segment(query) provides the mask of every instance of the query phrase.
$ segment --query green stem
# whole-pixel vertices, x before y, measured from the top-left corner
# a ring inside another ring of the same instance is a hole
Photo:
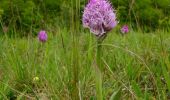
[[[103,100],[102,87],[102,72],[101,72],[103,68],[102,69],[101,56],[102,50],[101,43],[101,42],[98,38],[97,43],[97,51],[96,58],[97,66],[95,71],[95,75],[96,87],[96,91],[97,95],[96,93],[97,97],[97,100]]]
[[[73,81],[74,79],[73,84],[73,90],[72,94],[73,92],[72,96],[73,100],[79,100],[80,99],[79,96],[78,82],[79,80],[79,61],[78,60],[79,58],[78,53],[79,55],[78,48],[79,47],[76,47],[78,42],[77,39],[75,40],[73,40],[73,59],[72,57],[73,61],[73,67],[72,65],[73,69],[72,67],[73,73]]]
[[[102,70],[101,59],[101,52],[102,54],[101,49],[102,49],[101,44],[101,42],[98,38],[97,43],[97,55],[95,56],[97,56],[96,60],[97,62],[97,66],[98,66],[100,70]]]
[[[72,36],[73,43],[72,47],[73,45],[72,51],[73,49],[72,54],[73,52],[72,59],[72,67],[73,77],[73,81],[72,85],[73,89],[71,92],[72,98],[74,100],[80,100],[79,93],[78,83],[79,81],[79,62],[80,64],[79,59],[79,50],[78,46],[79,42],[78,35],[80,30],[79,29],[79,24],[80,24],[79,20],[76,19],[79,19],[80,13],[79,14],[80,10],[80,0],[71,0],[72,10],[72,19],[71,26],[72,24],[71,28]]]

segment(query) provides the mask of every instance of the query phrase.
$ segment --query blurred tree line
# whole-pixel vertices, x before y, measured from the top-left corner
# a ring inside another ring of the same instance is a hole
[[[70,11],[71,1],[69,0],[0,0],[0,32],[3,33],[10,33],[10,35],[17,33],[22,36],[23,35],[35,34],[39,29],[45,29],[49,26],[51,25],[52,26],[56,25],[60,27],[70,27],[70,23],[71,9]],[[153,30],[160,29],[168,30],[170,27],[170,0],[110,0],[116,10],[120,24],[124,24],[128,23],[129,24],[135,29],[140,29],[144,31],[149,31]],[[81,8],[81,14],[82,14],[84,6],[89,1],[87,0],[80,0]],[[76,19],[81,21],[81,17],[80,19]]]
[[[144,31],[148,31],[160,29],[168,30],[170,26],[170,0],[112,0],[113,5],[115,6],[118,12],[118,17],[121,23],[129,23],[133,26],[132,27],[140,29]]]

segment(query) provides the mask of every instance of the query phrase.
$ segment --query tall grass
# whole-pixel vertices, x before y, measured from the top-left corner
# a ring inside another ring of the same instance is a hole
[[[71,36],[67,30],[60,30],[55,36],[51,35],[51,32],[49,32],[49,38],[46,44],[41,48],[43,52],[43,61],[38,61],[40,54],[38,53],[39,43],[37,38],[17,38],[13,39],[4,37],[0,37],[0,99],[13,99],[11,98],[20,99],[31,99],[36,98],[43,99],[47,98],[52,99],[83,99],[96,99],[95,78],[94,67],[95,52],[95,48],[96,42],[89,32],[81,32],[82,35],[78,35],[77,38],[79,38],[78,45],[76,45],[79,51],[75,53],[78,57],[75,61],[79,61],[78,79],[72,76],[75,70],[73,66],[73,48]],[[103,98],[106,99],[116,100],[120,99],[156,99],[160,100],[169,98],[169,44],[170,40],[169,38],[169,34],[164,32],[160,32],[156,34],[144,34],[133,32],[130,33],[123,38],[120,34],[114,34],[111,32],[102,44],[103,48],[102,47],[103,54],[101,59],[104,68],[102,76],[103,81],[102,90]],[[74,79],[77,81],[76,86],[78,93],[72,94],[73,90],[75,87]],[[36,81],[32,80],[36,77],[40,79]],[[62,40],[63,39],[65,46],[63,49]],[[146,68],[146,64],[149,67],[150,71]],[[60,37],[62,33],[63,38]],[[160,34],[162,34],[160,38]]]
[[[80,99],[79,92],[79,68],[80,64],[79,57],[79,43],[78,34],[80,34],[80,27],[79,29],[80,22],[79,17],[80,19],[80,0],[72,0],[71,7],[72,5],[72,11],[71,9],[72,15],[71,29],[72,37],[72,63],[71,67],[72,66],[71,70],[73,74],[73,80],[72,78],[73,83],[72,86],[73,90],[71,91],[72,99],[74,100],[78,100]]]

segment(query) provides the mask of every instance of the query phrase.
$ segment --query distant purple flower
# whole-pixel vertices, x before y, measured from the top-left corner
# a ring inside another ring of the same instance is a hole
[[[47,35],[45,31],[40,31],[38,35],[38,37],[39,41],[44,42],[48,41],[47,40]]]
[[[112,7],[109,1],[107,0],[89,0],[89,2],[86,6],[84,10],[83,17],[82,22],[83,20],[83,25],[85,28],[89,28],[91,32],[95,34],[95,35],[100,37],[101,36],[102,36],[108,32],[117,25],[116,16],[116,15],[113,8]]]
[[[128,25],[124,25],[121,29],[121,32],[124,34],[129,32],[129,28]]]

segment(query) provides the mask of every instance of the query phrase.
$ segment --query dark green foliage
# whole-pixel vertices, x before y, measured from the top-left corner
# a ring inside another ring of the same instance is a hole
[[[48,19],[52,20],[50,16],[47,15],[53,15],[54,11],[58,16],[61,11],[59,6],[61,2],[59,2],[55,0],[50,0],[43,2],[40,0],[1,0],[0,7],[0,18],[3,27],[8,27],[9,30],[7,31],[11,34],[8,35],[12,35],[12,33],[21,33],[18,35],[22,36],[36,34],[39,29],[43,29],[45,28],[45,24]],[[17,35],[19,34],[15,34],[13,35]]]
[[[71,2],[67,0],[0,0],[0,18],[1,26],[0,31],[2,32],[3,27],[8,27],[8,31],[12,36],[12,33],[17,33],[21,36],[33,35],[37,33],[40,29],[46,29],[48,24],[55,24],[61,27],[70,27],[71,18],[71,14],[72,12],[70,8],[71,4]],[[127,23],[131,24],[133,28],[139,28],[145,31],[155,30],[159,28],[162,29],[167,29],[170,25],[170,0],[111,0],[111,2],[116,10],[117,10],[118,19],[121,25]],[[82,14],[85,4],[89,1],[87,0],[81,0],[80,4],[81,14]],[[81,21],[81,15],[79,20],[78,18],[77,20]]]
[[[118,11],[118,17],[121,23],[130,23],[133,27],[134,28],[139,28],[139,27],[145,31],[151,30],[155,30],[159,28],[166,29],[168,29],[170,22],[169,24],[170,14],[170,0],[112,0],[114,6]]]
[[[35,29],[39,27],[40,27],[40,22],[41,22],[43,17],[38,10],[38,8],[37,8],[35,3],[29,0],[28,1],[18,0],[2,0],[0,6],[1,9],[3,9],[3,14],[1,15],[2,17],[1,22],[2,22],[4,27],[8,27],[8,29],[11,29],[7,31],[19,32],[22,33],[19,35],[28,35],[28,33],[32,33],[32,28]]]

